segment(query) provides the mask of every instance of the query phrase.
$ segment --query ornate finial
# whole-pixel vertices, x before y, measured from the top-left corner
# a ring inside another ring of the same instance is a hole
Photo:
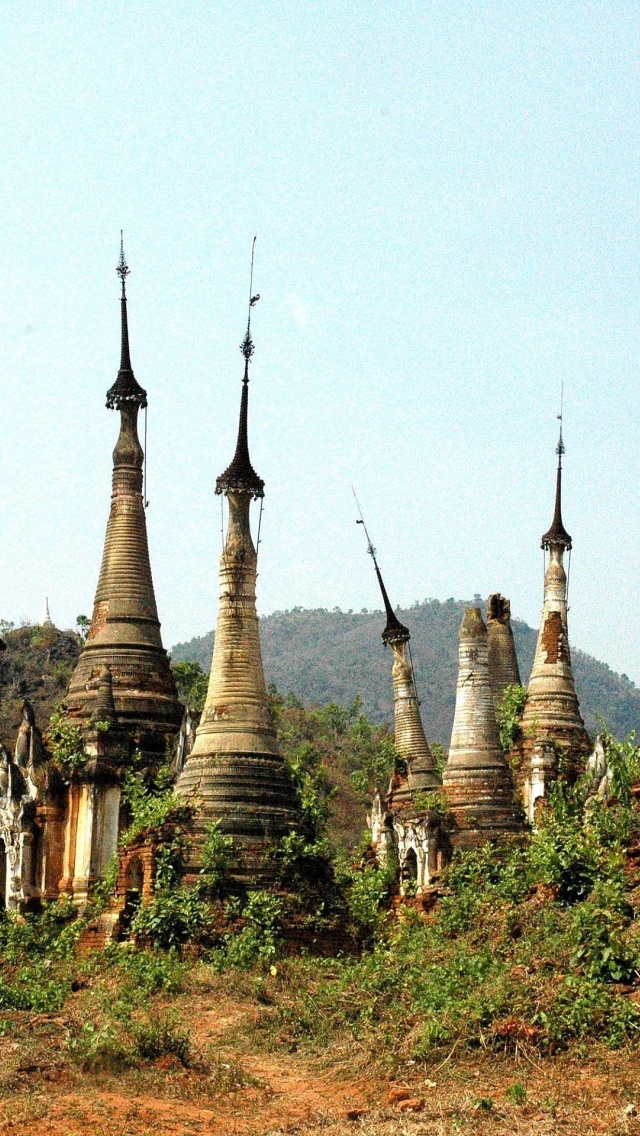
[[[362,525],[367,541],[367,552],[372,557],[382,596],[387,618],[387,622],[381,636],[384,644],[394,643],[403,643],[409,641],[410,635],[408,628],[401,624],[394,612],[389,599],[376,558],[376,550],[372,543],[354,487],[352,485],[352,490],[360,516],[355,523]]]
[[[121,279],[122,283],[123,295],[125,291],[125,279],[130,274],[130,270],[126,261],[124,252],[123,241],[123,232],[121,229],[120,255],[118,264],[116,268],[117,273]]]
[[[245,336],[240,348],[245,361],[236,452],[230,465],[216,480],[216,494],[227,493],[231,490],[249,493],[255,499],[264,497],[264,482],[254,470],[250,460],[248,442],[248,364],[255,350],[250,331],[251,308],[260,300],[259,294],[252,295],[254,256],[257,233],[253,240],[251,262],[248,321]]]
[[[564,384],[561,386],[561,404],[560,413],[557,417],[560,423],[559,436],[556,451],[558,457],[554,514],[551,528],[542,536],[542,548],[547,550],[554,544],[568,550],[572,548],[572,540],[563,525],[561,504],[562,482],[562,456],[565,452],[563,437],[563,392]]]
[[[123,234],[121,229],[120,255],[116,271],[122,282],[121,307],[121,356],[120,367],[116,381],[107,393],[106,407],[110,409],[114,408],[121,409],[124,403],[136,403],[143,408],[147,406],[146,392],[137,382],[133,373],[130,357],[127,306],[127,300],[125,288],[125,280],[130,271],[124,255]]]
[[[251,310],[260,299],[260,294],[252,294],[253,288],[252,288],[255,248],[257,237],[257,233],[253,239],[252,247],[250,277],[249,300],[247,329],[242,343],[240,349],[248,365],[248,363],[255,351],[255,346],[252,340],[250,330]],[[245,368],[245,381],[248,381],[248,372]]]
[[[561,465],[561,460],[562,456],[565,452],[565,448],[563,440],[563,402],[564,382],[561,385],[561,403],[560,412],[557,417],[560,423],[558,443],[556,449],[556,453],[559,458],[559,465]]]

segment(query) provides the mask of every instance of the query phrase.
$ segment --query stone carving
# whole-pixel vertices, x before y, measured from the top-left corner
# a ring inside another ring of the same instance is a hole
[[[0,894],[4,906],[9,909],[26,909],[39,895],[35,877],[34,847],[37,834],[36,820],[36,799],[42,785],[46,757],[40,731],[36,724],[32,705],[25,700],[13,758],[4,747],[0,747],[0,865]]]

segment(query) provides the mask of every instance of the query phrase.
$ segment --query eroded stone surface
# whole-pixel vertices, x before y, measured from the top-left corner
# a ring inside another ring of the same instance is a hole
[[[495,708],[497,712],[501,704],[506,687],[510,685],[520,685],[520,675],[511,622],[510,601],[498,593],[488,596],[487,606],[488,660],[490,681]]]
[[[237,854],[236,874],[250,883],[268,882],[274,871],[266,855],[269,845],[298,825],[301,820],[294,789],[278,746],[274,725],[269,709],[261,655],[258,621],[255,602],[257,557],[250,530],[250,506],[252,497],[262,495],[263,482],[255,473],[249,459],[247,439],[248,376],[245,368],[238,441],[235,458],[218,482],[218,490],[227,496],[229,505],[228,529],[220,563],[220,599],[211,672],[206,700],[194,742],[175,787],[179,796],[196,801],[195,837],[190,862],[192,871],[200,867],[199,850],[206,823],[219,820],[223,831],[232,836]]]
[[[520,830],[519,811],[515,801],[513,780],[500,743],[489,674],[487,630],[479,608],[468,608],[463,618],[460,631],[459,664],[455,714],[449,755],[443,776],[443,787],[448,799],[453,821],[451,839],[453,846],[474,847]]]

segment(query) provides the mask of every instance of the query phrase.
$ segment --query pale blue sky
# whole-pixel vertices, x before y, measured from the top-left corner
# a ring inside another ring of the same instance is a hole
[[[376,607],[380,602],[350,495],[356,485],[394,603],[503,591],[517,616],[538,624],[542,579],[540,536],[552,519],[558,390],[565,381],[565,523],[573,538],[571,641],[640,681],[638,609],[639,105],[640,11],[632,3],[271,3],[58,3],[5,5],[0,19],[1,125],[5,162],[0,191],[3,260],[1,317],[0,617],[39,618],[46,593],[58,625],[91,610],[109,502],[110,464],[118,423],[103,401],[117,371],[119,346],[117,261],[119,229],[126,230],[132,358],[136,376],[149,393],[149,536],[165,645],[210,630],[216,615],[220,512],[212,485],[234,452],[251,239],[258,232],[250,427],[253,463],[267,483],[259,584],[260,611],[306,606]]]

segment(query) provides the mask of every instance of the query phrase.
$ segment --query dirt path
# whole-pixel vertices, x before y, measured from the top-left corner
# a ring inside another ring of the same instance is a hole
[[[245,1029],[266,1012],[253,999],[217,993],[180,996],[179,1010],[206,1062],[185,1070],[176,1059],[161,1058],[153,1064],[117,1075],[82,1072],[65,1056],[65,1018],[25,1024],[25,1044],[0,1040],[0,1068],[10,1072],[0,1097],[0,1132],[26,1136],[264,1136],[451,1136],[459,1132],[482,1136],[640,1136],[640,1064],[635,1054],[614,1054],[596,1049],[580,1060],[566,1056],[546,1061],[528,1055],[515,1059],[481,1052],[457,1062],[455,1054],[429,1068],[406,1068],[406,1078],[391,1083],[373,1069],[348,1075],[348,1051],[336,1049],[312,1060],[297,1053],[255,1051]],[[407,1102],[389,1100],[391,1090],[416,1102],[417,1111],[402,1112]]]

